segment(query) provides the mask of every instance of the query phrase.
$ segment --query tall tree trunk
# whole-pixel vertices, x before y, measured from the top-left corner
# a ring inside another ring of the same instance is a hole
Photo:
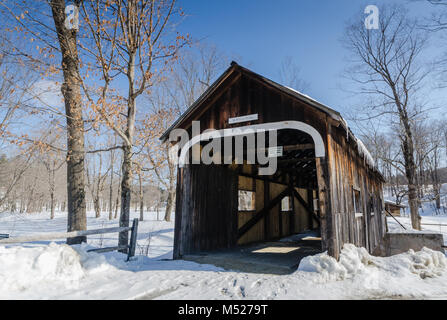
[[[121,197],[120,227],[129,227],[130,214],[131,196],[132,172],[132,154],[133,140],[135,129],[136,105],[134,89],[135,79],[135,64],[136,52],[129,52],[129,58],[127,76],[129,85],[128,92],[127,107],[128,111],[127,118],[127,123],[125,135],[127,139],[123,148],[123,163],[122,172]],[[128,232],[123,232],[119,234],[119,246],[126,246],[128,243]],[[127,249],[120,251],[123,253],[127,253]]]
[[[118,188],[116,197],[115,208],[115,212],[114,219],[117,219],[118,215],[118,211],[120,206],[121,188],[121,186],[119,183],[117,188]],[[119,181],[121,180],[121,176],[122,168],[120,168],[118,180]]]
[[[112,150],[111,155],[111,167],[110,176],[109,195],[109,220],[112,220],[113,218],[113,185],[114,167],[114,153]]]
[[[85,150],[84,147],[84,124],[82,114],[82,102],[81,89],[78,72],[79,61],[77,49],[77,33],[76,29],[68,30],[65,26],[65,0],[51,0],[50,4],[62,55],[62,67],[64,78],[64,82],[61,89],[64,99],[67,121],[67,184],[68,206],[68,216],[67,231],[87,230],[86,218],[84,167]],[[67,244],[78,244],[86,241],[86,237],[67,238]],[[74,3],[79,5],[79,0]]]
[[[143,182],[142,175],[140,172],[139,177],[139,194],[140,216],[140,221],[144,221],[144,197]]]
[[[120,200],[120,188],[117,192],[117,195],[115,203],[115,210],[114,219],[117,219],[118,215],[118,213],[120,205],[119,198]]]
[[[436,205],[436,208],[438,212],[441,208],[441,184],[439,179],[438,170],[439,170],[438,165],[438,151],[437,148],[434,152],[434,165],[432,182],[434,189]]]
[[[168,164],[169,174],[168,195],[165,216],[164,220],[168,222],[172,221],[171,220],[171,213],[174,205],[176,189],[176,167],[174,163],[171,160],[169,156],[169,149],[168,152]]]
[[[95,218],[100,218],[101,215],[100,200],[98,196],[96,196],[93,202],[94,206],[95,214]]]
[[[51,169],[50,165],[48,166],[49,180],[50,201],[50,219],[54,219],[55,215],[55,202],[54,198],[55,184],[55,177],[56,171],[55,167],[56,167],[55,161],[53,161],[53,166]]]
[[[435,195],[436,209],[439,210],[441,209],[441,203],[440,190],[439,185],[436,185],[435,188]]]
[[[53,220],[55,216],[55,207],[54,196],[54,192],[51,192],[50,197],[50,219],[52,219]]]
[[[171,213],[172,211],[175,198],[175,191],[173,192],[170,190],[169,189],[168,194],[167,203],[164,220],[168,222],[172,221],[171,220]]]
[[[121,202],[120,223],[120,227],[129,227],[130,214],[131,198],[131,184],[132,180],[131,165],[131,147],[125,146],[123,151],[122,183],[121,181]],[[119,235],[119,246],[128,246],[128,232],[121,232]],[[127,249],[120,251],[127,254]]]
[[[406,177],[408,182],[408,194],[410,210],[412,226],[414,230],[421,230],[421,218],[419,215],[419,204],[418,189],[416,184],[416,178],[417,172],[415,163],[414,158],[414,148],[412,134],[409,122],[406,116],[402,117],[405,133],[404,131],[405,136],[402,140],[402,147],[404,156]]]

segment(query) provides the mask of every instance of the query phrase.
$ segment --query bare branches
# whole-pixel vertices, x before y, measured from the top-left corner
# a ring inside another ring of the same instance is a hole
[[[411,210],[412,222],[414,229],[420,229],[420,217],[418,213],[419,198],[417,192],[418,186],[415,156],[415,141],[414,137],[416,114],[424,111],[417,102],[417,95],[427,75],[419,60],[425,46],[427,37],[417,29],[417,21],[409,18],[403,7],[391,6],[383,6],[380,11],[381,15],[378,31],[365,28],[362,22],[356,21],[347,28],[345,45],[351,51],[353,58],[352,72],[350,74],[351,79],[359,86],[361,93],[369,95],[371,99],[378,101],[370,111],[373,115],[384,114],[391,115],[398,126],[396,131],[399,137],[404,169],[408,187],[408,194]],[[383,157],[381,161],[397,170],[400,170],[400,163],[388,157]]]
[[[292,57],[288,56],[282,60],[279,72],[279,75],[281,83],[294,89],[299,91],[304,92],[309,88],[309,84],[301,78],[300,74],[301,72],[299,68],[294,61]]]

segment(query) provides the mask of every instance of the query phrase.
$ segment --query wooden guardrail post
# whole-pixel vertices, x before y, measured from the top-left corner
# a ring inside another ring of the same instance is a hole
[[[134,219],[133,222],[131,232],[130,242],[129,245],[127,261],[129,261],[131,257],[134,257],[135,255],[137,238],[138,230],[138,225],[139,221],[138,219]]]

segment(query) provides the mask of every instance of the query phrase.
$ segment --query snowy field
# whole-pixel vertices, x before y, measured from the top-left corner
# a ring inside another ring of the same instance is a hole
[[[252,274],[228,271],[209,265],[201,265],[191,262],[169,260],[172,256],[173,234],[174,224],[156,220],[156,213],[146,215],[146,221],[140,222],[137,253],[138,257],[127,263],[124,255],[117,253],[99,254],[86,252],[87,248],[113,246],[117,243],[117,234],[90,237],[87,245],[71,247],[59,242],[49,245],[45,243],[36,243],[19,246],[0,247],[0,299],[7,299],[447,299],[447,259],[444,254],[428,250],[407,253],[388,258],[371,257],[365,250],[346,245],[339,262],[324,254],[306,258],[301,262],[299,270],[292,274],[284,276]],[[10,233],[11,237],[41,232],[64,231],[66,227],[66,218],[60,212],[53,221],[48,219],[48,214],[22,215],[0,214],[0,233]],[[92,213],[88,220],[88,229],[117,226],[117,221],[110,222],[105,218],[95,219]],[[447,217],[423,217],[423,223],[447,223]],[[398,232],[398,224],[390,221],[390,229]],[[402,223],[409,225],[408,218],[398,218]],[[439,232],[439,227],[431,227],[434,231]],[[135,212],[131,218],[139,216]],[[447,227],[442,231],[447,235]]]

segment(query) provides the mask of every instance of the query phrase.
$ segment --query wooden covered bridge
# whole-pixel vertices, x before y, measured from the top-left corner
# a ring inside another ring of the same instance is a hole
[[[200,121],[201,132],[210,129],[252,128],[267,127],[277,132],[277,158],[277,171],[270,175],[259,175],[259,164],[236,164],[236,160],[229,164],[188,164],[178,169],[175,223],[174,258],[216,250],[233,248],[250,243],[258,243],[282,238],[310,230],[317,230],[321,236],[321,248],[337,259],[344,243],[350,243],[367,248],[371,253],[385,234],[385,221],[382,191],[383,177],[376,169],[370,155],[362,143],[352,133],[339,113],[296,91],[273,82],[233,62],[211,87],[165,132],[161,139],[167,142],[173,129],[185,129],[191,137],[193,121]]]

